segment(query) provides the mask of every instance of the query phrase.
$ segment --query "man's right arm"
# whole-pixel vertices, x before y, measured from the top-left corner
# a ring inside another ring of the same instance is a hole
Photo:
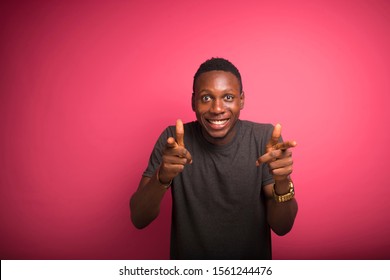
[[[152,177],[142,177],[137,190],[133,195],[130,201],[131,220],[136,227],[140,229],[145,227],[151,223],[158,215],[160,211],[160,205],[169,185],[170,185],[174,177],[175,177],[184,170],[185,165],[192,162],[191,154],[185,149],[184,142],[184,127],[182,122],[179,119],[176,124],[176,140],[170,136],[167,140],[166,145],[162,153],[162,161],[160,165],[154,173]]]
[[[138,188],[131,198],[130,203],[131,218],[133,225],[139,229],[145,228],[148,225],[158,216],[160,209],[160,205],[163,198],[167,190],[167,188],[160,183],[156,175],[159,170],[159,168],[151,178],[143,176],[140,181]]]

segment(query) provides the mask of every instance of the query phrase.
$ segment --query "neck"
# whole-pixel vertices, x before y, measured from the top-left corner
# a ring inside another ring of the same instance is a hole
[[[230,131],[223,137],[211,137],[203,127],[202,128],[202,134],[206,141],[212,144],[217,146],[221,146],[229,144],[233,140],[237,133],[237,123],[240,121],[238,120],[237,120],[233,127],[231,131]]]

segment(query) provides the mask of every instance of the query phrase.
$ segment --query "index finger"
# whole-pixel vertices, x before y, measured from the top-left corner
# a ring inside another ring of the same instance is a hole
[[[180,146],[184,147],[184,128],[183,123],[179,118],[176,123],[176,140],[179,146]]]
[[[286,150],[288,149],[296,146],[296,142],[294,141],[285,141],[287,142],[278,143],[271,147],[275,150],[279,150],[278,149],[282,150]]]

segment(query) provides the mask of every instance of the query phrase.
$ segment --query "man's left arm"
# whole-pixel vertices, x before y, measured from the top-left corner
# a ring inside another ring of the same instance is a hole
[[[290,178],[293,168],[292,152],[291,149],[296,146],[296,141],[289,141],[281,143],[278,142],[281,135],[281,127],[278,123],[274,129],[271,139],[267,145],[267,152],[258,159],[257,165],[260,165],[261,163],[268,164],[270,171],[274,178],[275,184],[269,184],[263,187],[264,194],[266,198],[266,204],[267,220],[272,230],[278,235],[285,235],[290,231],[294,223],[298,208],[297,202],[295,198],[294,185]]]

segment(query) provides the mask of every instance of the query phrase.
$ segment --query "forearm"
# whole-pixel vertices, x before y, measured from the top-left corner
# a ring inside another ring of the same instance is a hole
[[[164,186],[163,187],[157,179],[156,173],[150,178],[143,177],[141,181],[138,189],[133,195],[130,201],[131,219],[136,228],[142,229],[151,223],[158,215],[160,211],[160,205],[163,198],[167,190]]]
[[[277,202],[272,196],[268,196],[267,205],[267,219],[270,226],[275,233],[279,235],[284,235],[288,233],[291,229],[294,223],[298,208],[297,202],[295,198],[284,202]],[[287,193],[289,188],[288,185],[288,181],[284,181],[282,182],[276,182],[275,187],[275,192],[279,195]]]
[[[298,206],[295,198],[294,198],[289,201],[281,203],[279,203],[272,199],[268,199],[268,207],[267,216],[268,222],[271,228],[276,234],[281,236],[287,234],[291,229],[294,223],[295,218],[297,213]]]

